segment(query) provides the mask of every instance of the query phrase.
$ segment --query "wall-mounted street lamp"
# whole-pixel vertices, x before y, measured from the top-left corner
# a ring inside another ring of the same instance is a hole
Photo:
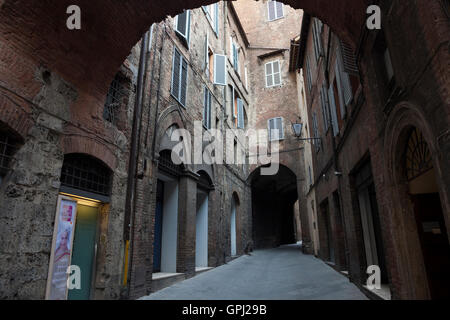
[[[303,123],[301,123],[295,122],[297,123],[292,123],[292,126],[294,134],[297,139],[301,141],[306,141],[317,140],[321,141],[321,138],[319,137],[304,138],[300,137],[302,136]]]

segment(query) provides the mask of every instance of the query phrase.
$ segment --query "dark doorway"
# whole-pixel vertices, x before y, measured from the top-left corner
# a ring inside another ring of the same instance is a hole
[[[321,245],[320,252],[322,259],[330,262],[335,263],[335,251],[333,237],[333,229],[331,224],[331,220],[328,200],[326,200],[321,203],[320,207],[319,222],[319,236]]]
[[[153,263],[153,272],[161,272],[161,256],[162,234],[162,229],[163,209],[164,183],[158,179],[157,182],[156,208],[155,211],[155,225],[154,240],[153,244],[154,248]]]
[[[297,181],[296,176],[291,170],[281,164],[278,173],[272,176],[264,176],[260,174],[260,168],[256,169],[251,176],[252,194],[253,238],[255,248],[271,248],[286,244],[291,244],[296,242],[294,221],[294,206],[298,198],[297,189]]]

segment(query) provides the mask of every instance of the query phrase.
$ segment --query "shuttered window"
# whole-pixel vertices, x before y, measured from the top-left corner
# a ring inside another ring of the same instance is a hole
[[[319,57],[323,55],[323,51],[322,38],[321,36],[322,32],[322,27],[323,25],[321,21],[317,19],[314,19],[313,26],[313,35],[314,45],[314,49],[316,60],[316,62],[319,58]]]
[[[284,12],[283,3],[275,1],[269,1],[268,4],[268,20],[271,21],[282,18],[284,16]]]
[[[311,91],[312,89],[312,79],[310,66],[309,57],[307,57],[306,60],[306,66],[305,64],[306,69],[306,73],[307,81],[308,91]]]
[[[329,104],[330,109],[331,113],[333,131],[333,135],[336,137],[339,133],[339,126],[337,116],[336,104],[335,102],[333,85],[331,84],[328,90]]]
[[[312,121],[314,138],[319,138],[319,131],[318,126],[317,115],[315,111],[312,116]],[[313,139],[313,142],[312,142],[315,146],[317,151],[319,150],[321,145],[320,140]]]
[[[175,30],[177,33],[179,35],[185,40],[187,45],[189,45],[190,35],[190,11],[188,10],[176,16],[175,21]]]
[[[274,118],[268,120],[268,124],[269,136],[270,141],[275,141],[284,139],[284,137],[283,118],[280,117]]]
[[[324,125],[324,129],[326,133],[327,132],[329,127],[329,118],[328,107],[329,109],[328,102],[328,98],[327,96],[328,94],[326,89],[325,86],[322,86],[320,93],[320,100],[322,111]]]
[[[349,73],[345,72],[344,63],[343,50],[339,45],[339,51],[337,54],[336,64],[335,66],[336,78],[338,89],[339,98],[341,113],[341,117],[344,118],[346,114],[346,107],[352,102],[353,98],[352,86],[351,85]]]
[[[219,7],[217,2],[216,4],[214,4],[206,6],[202,6],[203,9],[208,19],[208,20],[216,34],[218,34],[219,28]]]
[[[230,37],[230,57],[231,63],[233,66],[233,67],[237,73],[240,73],[239,56],[239,48],[238,46],[233,39],[233,37]]]
[[[206,86],[204,89],[204,100],[203,119],[203,124],[205,128],[210,129],[211,129],[211,109],[212,99],[212,95],[208,88]]]
[[[188,75],[187,76],[188,69],[188,65],[186,60],[176,48],[174,48],[174,52],[172,74],[172,79],[171,94],[184,106],[186,106],[187,83]]]
[[[266,83],[266,87],[271,87],[281,85],[281,74],[280,65],[279,61],[272,61],[274,62],[270,62],[265,65]]]
[[[238,98],[237,101],[237,122],[237,128],[242,129],[246,128],[245,127],[244,109],[244,105],[242,100]]]
[[[226,55],[224,55],[214,54],[214,84],[226,86],[227,84],[226,60]]]

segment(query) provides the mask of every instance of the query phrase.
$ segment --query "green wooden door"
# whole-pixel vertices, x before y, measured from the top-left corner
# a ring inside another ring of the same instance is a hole
[[[82,205],[78,205],[75,231],[71,264],[79,266],[81,270],[81,289],[73,289],[68,291],[68,300],[88,300],[90,297],[90,293],[92,277],[92,272],[94,260],[97,225],[97,220],[98,208],[91,207]]]

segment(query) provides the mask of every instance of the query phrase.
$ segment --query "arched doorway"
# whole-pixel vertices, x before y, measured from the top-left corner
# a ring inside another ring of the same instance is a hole
[[[112,171],[101,161],[91,156],[84,154],[66,154],[64,160],[60,180],[61,184],[56,215],[54,236],[50,261],[47,291],[47,298],[54,300],[87,300],[93,298],[96,269],[96,256],[100,249],[99,239],[101,234],[99,226],[106,214],[110,200],[112,177]],[[67,288],[67,266],[75,266],[74,275],[79,275],[79,279],[73,283],[80,285],[72,288]]]
[[[195,260],[195,268],[204,268],[208,267],[208,232],[209,198],[209,193],[212,189],[212,183],[210,178],[208,174],[204,171],[199,171],[198,174],[200,175],[199,180],[197,184],[197,202],[196,225]]]
[[[450,266],[450,249],[448,238],[437,181],[431,152],[429,146],[420,130],[414,127],[410,129],[405,148],[403,161],[408,188],[408,193],[413,206],[413,212],[421,247],[423,259],[426,271],[430,293],[432,299],[446,298],[450,297],[450,278],[449,274]]]
[[[287,167],[280,165],[278,173],[272,176],[267,176],[261,175],[261,168],[256,169],[250,176],[252,195],[253,241],[255,248],[269,248],[278,246],[284,244],[291,244],[296,242],[294,223],[294,206],[298,199],[296,175]]]

